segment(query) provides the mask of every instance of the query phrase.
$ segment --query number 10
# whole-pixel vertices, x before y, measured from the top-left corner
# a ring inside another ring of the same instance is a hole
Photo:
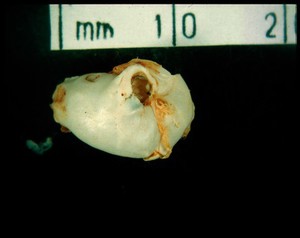
[[[183,15],[182,20],[182,32],[183,36],[189,39],[193,38],[196,34],[196,18],[194,14],[192,13],[187,13]],[[161,36],[162,31],[161,24],[161,19],[160,14],[157,14],[155,18],[155,21],[157,21],[157,37],[160,38]],[[187,27],[187,25],[186,23],[188,19],[191,19],[192,26],[190,27]],[[186,28],[190,28],[188,29]]]

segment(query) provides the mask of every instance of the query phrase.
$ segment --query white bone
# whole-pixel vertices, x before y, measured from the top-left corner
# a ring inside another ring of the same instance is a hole
[[[68,78],[62,83],[58,85],[53,95],[53,102],[51,106],[54,112],[54,119],[63,126],[64,130],[68,129],[81,140],[91,146],[115,155],[150,160],[169,157],[173,147],[182,136],[186,136],[189,132],[191,123],[194,117],[194,105],[188,88],[181,75],[172,75],[158,64],[152,61],[139,59],[133,59],[127,63],[117,66],[109,73],[94,73],[81,76]]]

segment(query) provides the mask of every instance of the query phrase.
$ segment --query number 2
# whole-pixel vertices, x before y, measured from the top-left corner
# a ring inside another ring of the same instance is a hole
[[[272,24],[266,33],[266,37],[269,38],[274,38],[277,36],[274,34],[272,34],[272,32],[275,26],[277,21],[276,14],[273,12],[268,13],[265,17],[265,21],[266,20],[270,17],[272,17],[273,21]]]

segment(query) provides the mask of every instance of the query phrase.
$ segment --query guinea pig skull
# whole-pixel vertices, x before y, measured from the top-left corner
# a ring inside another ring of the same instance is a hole
[[[114,67],[110,73],[94,73],[68,78],[56,87],[51,106],[53,110],[55,121],[61,125],[62,131],[70,131],[81,140],[91,146],[115,155],[150,160],[169,157],[173,147],[181,137],[187,136],[193,119],[195,108],[188,87],[180,75],[172,75],[160,65],[150,60],[134,59],[127,63]]]

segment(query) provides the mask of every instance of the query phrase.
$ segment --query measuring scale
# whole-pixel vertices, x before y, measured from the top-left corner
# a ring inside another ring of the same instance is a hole
[[[123,5],[50,5],[51,39],[51,49],[55,50],[123,48],[166,47],[199,46],[234,45],[294,44],[297,42],[297,13],[295,4],[259,5],[189,5],[185,4],[143,5],[121,4]]]

